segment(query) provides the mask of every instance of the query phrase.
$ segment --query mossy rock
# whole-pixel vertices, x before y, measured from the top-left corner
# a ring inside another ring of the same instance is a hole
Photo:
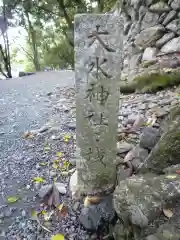
[[[169,166],[178,164],[180,161],[180,107],[177,107],[171,111],[168,122],[168,128],[161,138],[157,144],[153,149],[146,160],[144,165],[140,171],[142,173],[148,172],[152,172],[160,174],[163,173],[163,169],[169,167]]]
[[[148,93],[155,93],[164,89],[179,85],[180,83],[180,70],[176,71],[170,72],[161,72],[153,73],[136,77],[131,83],[126,83],[128,84],[121,85],[120,89],[121,93],[126,94],[137,92]]]

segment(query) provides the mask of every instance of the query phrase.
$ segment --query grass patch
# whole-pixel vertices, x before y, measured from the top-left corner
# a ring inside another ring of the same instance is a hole
[[[151,93],[155,93],[164,89],[179,85],[180,83],[180,71],[173,71],[175,72],[163,73],[154,73],[137,77],[130,83],[125,84],[120,87],[121,93],[126,94],[128,94],[136,92]]]

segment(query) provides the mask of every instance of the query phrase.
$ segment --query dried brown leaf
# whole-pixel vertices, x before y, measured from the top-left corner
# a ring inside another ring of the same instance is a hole
[[[173,215],[173,213],[171,209],[163,209],[163,211],[164,215],[168,218],[171,218]]]
[[[57,211],[59,217],[66,217],[68,214],[68,210],[69,212],[68,206],[63,203],[59,205],[57,209],[58,209],[58,213]]]
[[[90,205],[98,204],[102,201],[102,197],[98,196],[88,196],[90,197],[87,196],[84,201],[84,207],[88,207]]]

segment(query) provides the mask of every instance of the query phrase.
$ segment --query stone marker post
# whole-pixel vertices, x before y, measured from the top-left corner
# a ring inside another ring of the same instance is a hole
[[[92,195],[108,193],[112,190],[116,177],[116,168],[114,162],[116,158],[116,146],[117,124],[120,91],[119,87],[120,83],[120,75],[122,63],[123,37],[123,20],[118,16],[99,14],[81,14],[75,16],[75,68],[76,90],[76,102],[77,146],[80,151],[80,158],[77,162],[78,185],[81,193],[88,195]]]

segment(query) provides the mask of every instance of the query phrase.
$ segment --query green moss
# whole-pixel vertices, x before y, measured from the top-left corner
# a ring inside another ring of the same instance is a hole
[[[124,94],[127,94],[134,93],[136,89],[135,85],[133,83],[131,84],[124,84],[120,86],[120,92]]]
[[[143,67],[146,68],[147,68],[155,64],[157,62],[154,60],[150,61],[147,61],[143,63]]]
[[[163,173],[163,169],[169,167],[169,166],[179,164],[180,143],[180,107],[177,107],[170,111],[169,119],[167,119],[167,127],[164,133],[156,146],[152,151],[147,163],[147,165],[141,172],[145,173],[145,172],[149,171],[147,172]]]
[[[122,85],[120,89],[122,91],[120,92],[126,94],[128,93],[132,93],[136,91],[141,92],[151,93],[155,93],[158,91],[164,90],[164,89],[179,85],[180,83],[180,71],[173,71],[175,72],[165,73],[154,73],[146,75],[139,76],[135,78],[133,82],[125,85]]]
[[[172,109],[170,113],[170,121],[173,121],[177,119],[178,118],[180,118],[180,107],[176,107]]]
[[[176,124],[172,129],[165,134],[164,139],[161,140],[158,153],[156,156],[158,158],[157,165],[161,166],[161,167],[165,168],[171,165],[174,165],[179,163],[180,144],[180,129],[178,129],[179,124]]]

